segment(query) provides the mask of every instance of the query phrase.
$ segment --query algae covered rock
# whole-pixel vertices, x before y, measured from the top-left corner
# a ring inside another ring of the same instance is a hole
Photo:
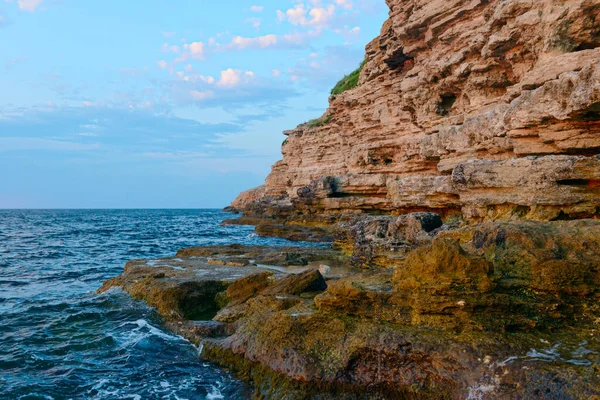
[[[458,241],[441,238],[433,241],[431,245],[423,247],[408,254],[404,264],[396,269],[395,277],[398,282],[399,289],[409,288],[413,285],[441,284],[446,285],[454,284],[472,288],[479,291],[484,291],[489,287],[488,276],[493,270],[491,264],[482,257],[473,256],[464,251]]]
[[[249,301],[251,312],[237,322],[238,328],[234,334],[226,338],[204,340],[203,358],[227,366],[255,385],[255,398],[283,399],[464,399],[475,393],[481,398],[544,398],[547,394],[566,399],[586,398],[600,390],[598,338],[589,335],[593,331],[581,331],[547,335],[516,333],[509,335],[481,332],[458,333],[407,325],[390,324],[369,318],[355,318],[327,312],[314,312],[308,303],[286,304],[280,299],[260,296]]]
[[[352,217],[345,221],[340,222],[337,228],[340,233],[335,244],[343,249],[345,253],[351,255],[351,264],[365,268],[395,268],[409,251],[430,242],[434,231],[443,225],[440,215],[428,212],[420,212],[418,213],[411,213],[399,216],[364,216]]]
[[[120,287],[136,299],[144,301],[151,306],[155,307],[160,315],[167,320],[184,319],[210,319],[215,315],[219,308],[215,300],[217,294],[227,289],[231,281],[229,271],[224,270],[216,271],[214,267],[196,262],[189,264],[187,269],[182,266],[186,264],[178,259],[162,260],[161,266],[149,265],[146,260],[139,260],[128,263],[123,274],[105,282],[98,292],[103,293],[114,287]],[[206,274],[203,279],[194,279],[197,271],[202,271]]]
[[[410,250],[394,271],[351,273],[325,281],[316,267],[289,274],[284,267],[271,269],[255,266],[237,267],[209,264],[208,259],[234,257],[276,256],[284,263],[286,254],[302,254],[303,249],[287,250],[228,247],[197,248],[180,252],[193,256],[128,263],[123,275],[107,282],[101,290],[117,286],[156,307],[171,329],[201,347],[203,358],[229,368],[253,384],[256,399],[383,399],[545,398],[550,394],[560,399],[586,398],[600,392],[600,322],[597,250],[600,225],[598,221],[557,222],[545,223],[499,223],[440,230],[420,247]]]
[[[600,221],[581,221],[486,223],[453,231],[443,232],[428,246],[417,249],[408,255],[404,263],[395,270],[394,282],[396,291],[404,300],[403,304],[412,308],[413,323],[465,328],[518,330],[535,328],[546,329],[592,321],[597,318],[600,289]]]
[[[269,286],[274,280],[274,272],[257,272],[246,277],[238,279],[229,286],[226,291],[219,295],[218,300],[220,306],[230,305],[234,306],[245,302],[256,294]]]
[[[403,312],[401,306],[394,304],[395,294],[392,284],[392,272],[375,272],[369,273],[355,274],[328,282],[327,290],[314,298],[315,304],[319,311],[333,314],[384,320],[395,322],[408,322],[407,315],[410,309],[406,307]]]
[[[299,295],[306,292],[317,292],[325,290],[327,287],[325,280],[318,270],[309,269],[307,271],[296,274],[290,274],[276,281],[270,286],[261,291],[261,295],[279,295],[283,294],[288,295]]]
[[[577,295],[585,295],[596,289],[600,281],[600,221],[592,220],[581,220],[577,221],[561,221],[537,223],[529,221],[506,223],[486,223],[462,230],[447,233],[446,236],[457,238],[470,253],[481,255],[492,263],[496,275],[500,280],[500,284],[517,284],[521,281],[526,281],[535,290],[557,293],[571,293]]]

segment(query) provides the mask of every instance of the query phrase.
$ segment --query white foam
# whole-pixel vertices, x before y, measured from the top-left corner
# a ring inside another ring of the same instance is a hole
[[[582,366],[587,366],[592,365],[592,362],[583,358],[587,355],[597,353],[584,347],[588,343],[584,341],[585,342],[580,343],[578,348],[570,353],[572,358],[564,357],[558,350],[561,346],[560,342],[548,349],[544,349],[540,350],[532,348],[523,356],[514,356],[509,358],[498,364],[498,366],[504,366],[518,360],[522,360],[526,362],[562,362]]]
[[[47,395],[36,393],[31,393],[23,396],[21,396],[17,399],[29,398],[33,396],[36,396],[41,397],[47,400],[55,400],[54,397]]]
[[[110,382],[106,379],[101,379],[97,384],[92,387],[92,389],[97,390],[101,388],[107,383]]]
[[[212,389],[211,393],[208,393],[206,397],[206,400],[211,400],[224,399],[224,397],[223,395],[218,388],[213,385],[211,385],[211,389]]]
[[[147,321],[143,319],[139,319],[135,321],[125,322],[118,327],[122,328],[132,325],[134,325],[138,327],[130,330],[127,335],[128,339],[120,347],[127,347],[134,346],[141,341],[152,336],[156,336],[168,341],[185,341],[185,339],[180,336],[172,335],[168,334],[153,326]]]

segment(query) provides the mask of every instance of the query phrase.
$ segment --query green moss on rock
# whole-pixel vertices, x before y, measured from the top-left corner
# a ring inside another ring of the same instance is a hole
[[[355,88],[358,84],[361,72],[364,67],[366,63],[366,60],[364,60],[357,69],[348,75],[347,75],[338,82],[331,91],[331,95],[338,95],[348,90]]]

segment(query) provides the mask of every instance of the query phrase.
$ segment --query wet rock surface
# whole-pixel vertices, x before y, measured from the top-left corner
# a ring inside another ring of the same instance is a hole
[[[383,399],[544,398],[587,399],[600,391],[600,221],[585,220],[577,221],[488,223],[475,226],[431,230],[428,240],[407,251],[394,269],[384,265],[375,271],[347,269],[326,280],[318,270],[332,259],[345,259],[341,251],[323,249],[220,246],[183,249],[175,259],[130,262],[122,275],[104,284],[102,292],[116,286],[156,307],[172,330],[201,346],[203,358],[227,367],[254,385],[256,398],[279,399]],[[227,266],[227,257],[280,260],[269,266]],[[304,253],[313,261],[307,266],[285,266],[288,254]],[[220,266],[207,261],[216,257],[224,261]],[[422,222],[430,218],[412,219]],[[381,227],[379,218],[374,226]]]

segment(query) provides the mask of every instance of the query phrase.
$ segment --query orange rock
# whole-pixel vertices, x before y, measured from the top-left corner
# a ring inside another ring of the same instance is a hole
[[[600,168],[600,150],[600,18],[600,5],[597,1],[583,0],[560,2],[541,0],[537,2],[388,0],[390,15],[379,36],[367,46],[365,63],[357,87],[330,98],[330,106],[320,124],[305,124],[284,133],[288,137],[282,149],[284,159],[275,164],[263,187],[243,194],[232,204],[242,208],[262,198],[270,201],[269,215],[276,215],[279,207],[289,216],[292,208],[304,217],[310,213],[434,211],[444,215],[460,209],[468,220],[527,218],[549,220],[557,217],[580,218],[598,215],[597,175]],[[450,176],[466,169],[471,171],[466,180],[458,183]],[[482,186],[468,179],[487,174],[487,183]],[[556,179],[565,182],[587,182],[580,185],[561,185]],[[266,211],[254,208],[249,214],[260,215]],[[537,209],[522,212],[523,205]],[[525,156],[539,157],[522,161]]]

